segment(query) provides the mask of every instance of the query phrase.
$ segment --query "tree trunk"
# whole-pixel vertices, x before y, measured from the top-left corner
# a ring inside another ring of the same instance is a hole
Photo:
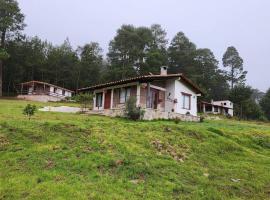
[[[0,60],[0,97],[2,97],[3,93],[2,94],[3,88],[3,60]],[[6,30],[3,30],[1,36],[1,48],[5,49],[3,48],[5,48],[5,44]]]
[[[10,96],[10,90],[11,80],[9,80],[7,88],[7,96]]]
[[[232,65],[231,74],[231,89],[233,89],[234,85],[234,68]]]
[[[1,36],[1,46],[4,50],[5,45],[6,31],[7,30],[3,30]]]
[[[2,76],[3,70],[3,62],[4,61],[0,60],[0,97],[2,97],[2,93],[3,81],[3,74]]]

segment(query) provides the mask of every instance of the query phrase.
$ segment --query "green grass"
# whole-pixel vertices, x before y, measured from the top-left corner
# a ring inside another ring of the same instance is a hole
[[[30,121],[22,114],[22,110],[28,102],[11,100],[0,100],[0,199],[133,199],[235,199],[270,199],[270,124],[265,123],[245,122],[223,120],[200,123],[181,122],[177,123],[170,121],[132,122],[124,119],[71,114],[38,112]],[[48,105],[40,103],[34,103],[39,106]]]

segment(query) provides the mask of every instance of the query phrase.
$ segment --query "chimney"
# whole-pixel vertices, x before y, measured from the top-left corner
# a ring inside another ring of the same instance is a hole
[[[166,66],[162,66],[161,68],[160,75],[167,75],[167,71],[168,67]]]

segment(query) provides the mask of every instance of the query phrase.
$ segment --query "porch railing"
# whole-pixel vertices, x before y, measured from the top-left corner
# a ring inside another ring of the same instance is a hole
[[[48,91],[34,91],[22,90],[24,91],[20,91],[20,95],[46,95],[60,98],[64,98],[67,97],[67,96],[60,94]]]

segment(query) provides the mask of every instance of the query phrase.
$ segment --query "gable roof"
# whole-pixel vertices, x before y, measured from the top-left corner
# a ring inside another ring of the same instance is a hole
[[[74,91],[68,89],[58,86],[48,83],[45,82],[32,80],[33,81],[23,82],[25,83],[21,83],[19,84],[24,86],[25,85],[30,85],[35,84],[35,83],[49,86],[61,89],[67,91],[72,92],[70,93],[74,93]]]
[[[172,78],[180,78],[180,81],[184,82],[184,83],[192,89],[198,94],[203,94],[203,91],[195,84],[190,80],[180,73],[181,74],[177,74],[159,75],[145,75],[129,78],[116,81],[109,82],[95,85],[92,86],[79,89],[78,88],[78,92],[89,91],[96,90],[94,89],[99,89],[112,86],[124,84],[134,82],[144,82],[158,80],[164,80]]]

